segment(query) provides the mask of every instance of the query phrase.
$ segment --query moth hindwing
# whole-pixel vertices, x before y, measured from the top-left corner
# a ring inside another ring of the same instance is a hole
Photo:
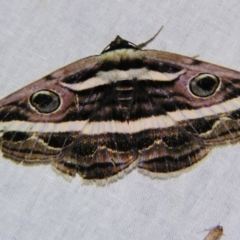
[[[240,96],[240,73],[235,71],[187,57],[171,53],[153,50],[144,50],[118,36],[100,55],[88,57],[75,62],[52,73],[12,94],[0,101],[0,146],[4,156],[17,162],[30,163],[45,163],[52,162],[55,167],[62,172],[73,176],[77,173],[86,179],[105,179],[118,174],[134,165],[147,172],[156,173],[163,177],[181,171],[193,165],[205,157],[214,146],[226,143],[234,143],[239,140]]]

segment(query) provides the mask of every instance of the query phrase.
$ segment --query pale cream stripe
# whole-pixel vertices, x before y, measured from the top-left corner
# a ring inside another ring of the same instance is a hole
[[[167,116],[163,115],[157,116],[152,116],[147,118],[143,118],[133,121],[128,122],[112,121],[94,122],[88,123],[88,121],[73,121],[58,123],[42,123],[38,122],[34,123],[25,121],[20,121],[0,122],[0,131],[9,131],[32,132],[60,132],[73,131],[80,132],[83,134],[97,134],[106,133],[106,129],[108,129],[108,132],[121,133],[136,133],[143,130],[165,128],[167,128],[175,125],[175,122],[179,122],[181,121],[201,118],[215,115],[212,113],[220,114],[232,111],[239,109],[237,106],[240,101],[240,97],[238,97],[227,101],[207,108],[205,107],[194,110],[186,110],[171,112],[169,112]],[[113,131],[112,126],[115,126]]]
[[[125,71],[121,70],[101,71],[97,73],[96,77],[89,78],[84,81],[77,83],[70,84],[62,82],[60,82],[61,85],[68,88],[76,91],[80,91],[93,88],[99,86],[105,85],[117,82],[117,81],[126,80],[134,80],[132,79],[142,80],[163,81],[172,81],[176,79],[181,75],[184,74],[185,70],[182,70],[176,73],[168,73],[149,70],[145,68],[140,68],[142,69],[132,69]]]

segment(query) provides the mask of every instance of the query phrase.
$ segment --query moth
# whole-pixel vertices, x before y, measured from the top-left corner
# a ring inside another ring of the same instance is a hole
[[[143,50],[142,47],[152,40],[155,36],[144,44],[136,45],[118,36],[98,55],[87,57],[57,70],[52,73],[8,96],[0,101],[0,147],[4,157],[26,164],[50,163],[61,172],[71,176],[78,174],[85,179],[106,179],[114,176],[118,176],[136,166],[144,172],[151,173],[164,177],[183,171],[194,165],[206,156],[216,146],[239,141],[240,121],[240,72],[232,70],[185,56],[156,50]]]
[[[210,230],[208,234],[204,239],[205,240],[220,240],[223,235],[223,227],[218,225],[218,226],[215,227]]]

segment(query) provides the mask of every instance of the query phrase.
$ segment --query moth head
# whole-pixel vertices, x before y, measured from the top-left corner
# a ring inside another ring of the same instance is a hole
[[[61,101],[60,97],[56,92],[46,89],[42,90],[41,90],[34,93],[30,96],[30,103],[38,112],[47,114],[56,111],[59,107],[61,103]]]
[[[216,75],[208,73],[201,73],[199,74],[190,80],[189,87],[190,90],[193,95],[199,97],[208,97],[213,95],[216,91],[220,83],[220,81],[218,77]]]

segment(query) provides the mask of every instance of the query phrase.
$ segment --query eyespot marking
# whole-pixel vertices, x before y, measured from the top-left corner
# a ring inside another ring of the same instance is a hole
[[[208,97],[214,94],[216,91],[220,83],[220,79],[215,75],[207,73],[202,73],[192,78],[189,84],[189,88],[192,94],[198,97]]]
[[[40,91],[33,93],[30,98],[30,102],[31,104],[38,112],[47,114],[50,113],[55,112],[53,111],[57,110],[60,105],[60,98],[58,94],[52,91],[48,90],[40,90]]]

